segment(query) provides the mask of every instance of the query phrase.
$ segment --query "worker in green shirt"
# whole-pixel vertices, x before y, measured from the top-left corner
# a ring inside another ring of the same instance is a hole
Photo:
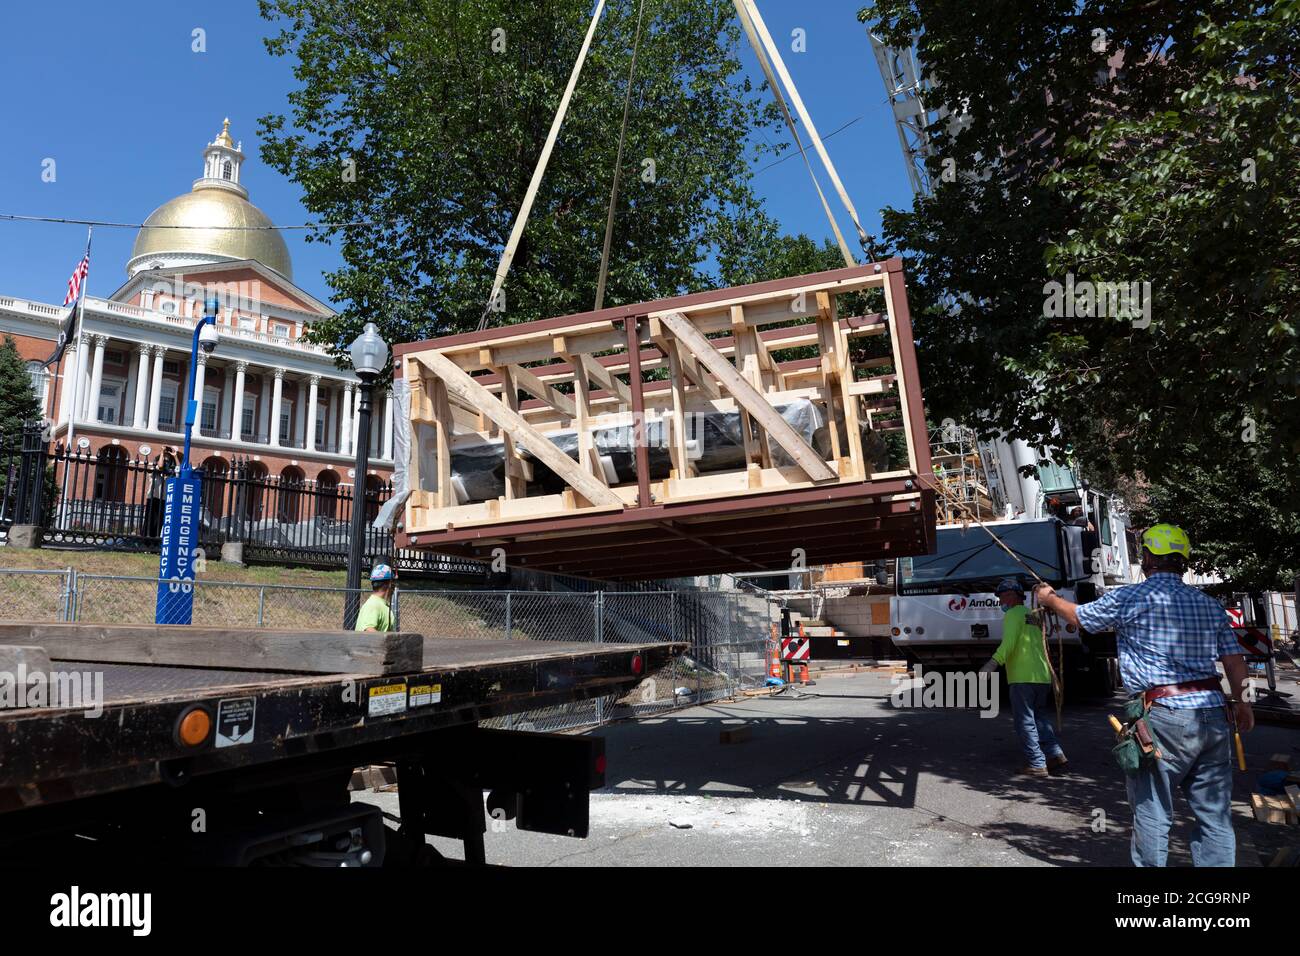
[[[1041,629],[1028,621],[1024,589],[1015,578],[1005,578],[997,584],[996,591],[1004,616],[1002,641],[991,659],[982,670],[993,673],[1000,665],[1006,668],[1015,726],[1026,762],[1018,773],[1034,776],[1048,776],[1049,770],[1063,767],[1068,764],[1049,717],[1052,705],[1052,679]]]
[[[388,632],[393,630],[393,619],[390,607],[391,597],[395,586],[396,574],[390,565],[381,563],[374,566],[370,576],[372,594],[361,607],[356,620],[355,631],[369,631]]]

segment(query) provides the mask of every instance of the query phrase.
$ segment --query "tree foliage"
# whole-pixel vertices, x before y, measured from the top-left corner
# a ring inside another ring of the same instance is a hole
[[[17,440],[21,437],[23,422],[39,420],[42,414],[26,363],[19,353],[14,340],[11,336],[5,335],[0,347],[0,436]]]
[[[327,231],[321,238],[339,242],[345,265],[328,277],[342,313],[312,327],[317,340],[335,347],[372,319],[392,342],[474,329],[484,309],[496,267],[590,19],[588,0],[542,0],[521,4],[500,0],[381,0],[360,4],[329,0],[261,0],[262,14],[281,29],[266,41],[271,53],[291,58],[298,85],[289,96],[291,115],[262,118],[263,158],[303,187],[306,207],[325,222],[370,221],[373,225]],[[750,187],[752,157],[767,148],[760,134],[779,120],[768,93],[746,79],[737,56],[739,30],[729,5],[702,0],[648,1],[636,70],[605,304],[632,302],[757,277],[783,263],[771,246],[804,250],[801,239],[781,239]],[[637,0],[612,0],[599,27],[505,288],[505,312],[490,319],[501,324],[589,310],[593,302],[637,11]]]
[[[1292,530],[1300,507],[1300,319],[1300,109],[1300,5],[1297,1],[1045,0],[1038,3],[881,0],[858,15],[897,46],[919,33],[918,53],[936,88],[929,108],[946,107],[947,115],[932,125],[934,195],[884,215],[885,237],[908,261],[924,383],[932,416],[978,421],[1051,449],[1069,448],[1101,483],[1136,477],[1164,518],[1186,523],[1206,563],[1278,585],[1300,568],[1295,544],[1246,560],[1260,524]],[[1081,294],[1064,309],[1052,283],[1086,293],[1150,288],[1150,310],[1101,307]]]

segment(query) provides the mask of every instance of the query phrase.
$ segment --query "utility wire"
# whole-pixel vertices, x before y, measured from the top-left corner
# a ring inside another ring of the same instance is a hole
[[[19,222],[41,222],[63,224],[74,224],[109,228],[190,229],[245,231],[312,230],[360,226],[374,226],[383,224],[373,221],[358,221],[338,223],[313,223],[297,225],[240,226],[228,225],[198,225],[130,223],[68,218],[17,215],[0,213],[0,220]]]
[[[797,156],[798,152],[791,152],[786,155],[756,170],[755,175],[759,174]],[[823,141],[828,140],[840,132],[862,120],[864,116],[860,116],[846,122],[836,129],[822,137]]]

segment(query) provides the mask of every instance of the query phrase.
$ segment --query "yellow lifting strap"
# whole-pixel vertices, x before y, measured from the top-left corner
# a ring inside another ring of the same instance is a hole
[[[502,289],[531,211],[542,178],[544,174],[593,39],[596,28],[605,8],[605,0],[598,0],[591,21],[531,179],[521,206],[496,271],[491,294],[486,304],[478,326],[480,330],[486,328],[489,315]]]
[[[752,43],[756,33],[777,71],[801,120],[807,129],[808,135],[856,229],[864,249],[870,242],[870,238],[861,225],[858,215],[838,174],[776,46],[753,0],[733,0],[739,13],[742,9],[741,18],[742,24],[752,23],[753,33],[747,28]],[[754,45],[761,65],[764,61],[763,53]],[[769,76],[769,83],[780,100],[780,95]]]
[[[739,18],[771,90],[780,108],[792,136],[807,169],[824,211],[845,261],[846,266],[854,266],[856,262],[841,232],[812,166],[786,100],[773,73],[771,64],[755,31],[754,25],[742,0],[733,0]]]

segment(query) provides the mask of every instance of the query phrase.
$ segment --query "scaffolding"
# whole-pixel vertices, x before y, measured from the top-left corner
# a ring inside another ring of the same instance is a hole
[[[959,523],[973,516],[983,520],[999,519],[1003,507],[1000,494],[991,485],[985,454],[974,430],[961,425],[946,423],[930,430],[931,457],[934,475],[944,492],[939,496],[937,521],[941,524]]]

